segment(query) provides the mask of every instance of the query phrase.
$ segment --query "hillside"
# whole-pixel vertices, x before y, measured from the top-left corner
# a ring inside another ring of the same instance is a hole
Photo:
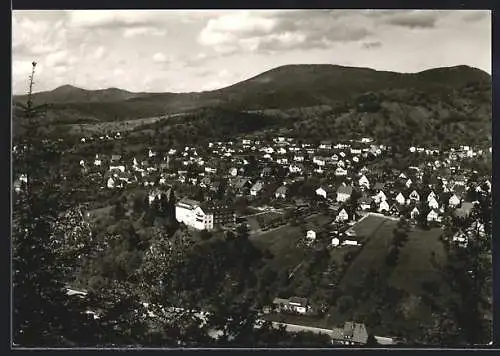
[[[34,95],[34,102],[52,104],[47,116],[47,121],[61,123],[127,120],[195,110],[206,107],[220,107],[236,110],[253,110],[274,109],[283,110],[324,105],[335,106],[363,93],[398,89],[429,93],[442,97],[446,96],[452,91],[473,83],[484,83],[490,86],[491,77],[481,70],[465,66],[446,68],[439,68],[412,74],[380,71],[366,68],[345,67],[334,65],[286,65],[268,71],[249,79],[219,90],[194,93],[132,93],[115,88],[91,91],[78,88],[67,85],[48,92],[41,92]],[[26,99],[22,96],[15,96],[14,103]]]

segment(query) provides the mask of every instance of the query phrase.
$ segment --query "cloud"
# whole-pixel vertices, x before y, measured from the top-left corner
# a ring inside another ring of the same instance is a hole
[[[359,27],[351,23],[347,26],[346,19],[353,12],[306,10],[278,10],[274,11],[241,11],[223,15],[209,20],[198,36],[198,42],[202,45],[211,47],[221,54],[231,54],[238,51],[249,52],[271,52],[283,50],[324,48],[336,42],[346,42],[357,41],[368,36],[371,32],[364,27]]]
[[[384,15],[386,16],[385,23],[396,26],[404,27],[412,29],[419,28],[423,29],[426,28],[434,28],[439,18],[439,14],[437,11],[429,10],[417,10],[413,11],[395,11],[392,13],[385,13]]]
[[[152,20],[157,18],[156,12],[122,10],[118,11],[114,10],[83,10],[79,11],[74,11],[69,14],[69,21],[71,25],[70,26],[89,29],[96,28],[130,27],[135,27],[148,26]]]
[[[164,29],[160,29],[152,27],[142,26],[144,27],[137,27],[129,28],[125,29],[123,33],[123,37],[128,38],[139,36],[163,36],[167,34],[167,31]]]
[[[94,51],[91,56],[93,60],[101,60],[104,56],[106,52],[104,46],[98,46]]]
[[[485,10],[477,11],[478,10],[467,11],[463,10],[464,14],[463,19],[466,22],[476,22],[481,20],[487,17],[491,17],[491,11],[483,11]]]
[[[369,49],[378,48],[382,46],[382,43],[379,41],[374,41],[372,42],[365,42],[362,44],[363,48]]]

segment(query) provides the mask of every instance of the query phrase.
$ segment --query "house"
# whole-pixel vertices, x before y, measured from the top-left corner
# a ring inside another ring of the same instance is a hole
[[[119,162],[121,160],[122,156],[120,155],[113,154],[111,157],[111,162]]]
[[[316,156],[314,157],[313,158],[313,163],[319,166],[325,166],[326,164],[327,159],[324,157],[320,157]]]
[[[317,189],[316,188],[315,194],[316,192],[316,195],[323,197],[325,200],[327,197],[327,192],[329,189],[321,187]]]
[[[303,166],[300,164],[290,164],[289,168],[289,172],[292,173],[302,173],[303,171]]]
[[[288,187],[286,186],[280,186],[275,192],[275,196],[277,199],[282,198],[280,199],[285,199],[287,196],[288,191]]]
[[[382,200],[384,201],[381,201],[378,208],[378,212],[389,212],[390,208],[389,205],[386,200]]]
[[[233,208],[226,204],[218,202],[207,202],[201,203],[197,201],[189,199],[182,199],[176,204],[175,211],[177,222],[183,223],[198,230],[212,230],[216,226],[221,226],[235,223],[236,216]]]
[[[125,166],[121,165],[115,166],[110,165],[109,170],[110,172],[115,171],[121,171],[123,174],[125,171]]]
[[[338,214],[336,218],[337,223],[338,222],[342,222],[347,221],[349,220],[349,216],[346,210],[344,209],[342,209]]]
[[[301,314],[306,314],[309,308],[307,299],[298,297],[292,297],[288,299],[278,298],[273,299],[273,305],[280,311],[296,313]]]
[[[461,230],[460,230],[452,237],[452,241],[462,247],[467,247],[468,243],[468,236],[466,233]]]
[[[405,184],[407,188],[410,188],[413,183],[414,182],[410,179],[408,179]]]
[[[420,196],[416,190],[414,190],[410,193],[409,198],[411,200],[413,200],[418,202],[419,200],[420,202]]]
[[[399,203],[397,204],[404,205],[406,204],[406,199],[402,193],[401,192],[396,196],[395,200]]]
[[[308,230],[306,233],[306,240],[309,244],[314,242],[316,239],[316,232],[313,230]]]
[[[418,209],[416,208],[418,207],[414,207],[412,211],[410,213],[410,218],[412,219],[416,219],[419,215],[420,214]]]
[[[342,245],[345,246],[358,246],[360,245],[357,240],[345,239],[344,241],[343,239]]]
[[[234,167],[232,167],[231,169],[230,167],[229,174],[234,177],[238,175],[238,169]]]
[[[273,171],[271,167],[264,167],[262,171],[260,176],[263,177],[268,177],[272,175]]]
[[[368,333],[365,325],[363,324],[351,322],[346,322],[343,329],[334,328],[332,333],[333,341],[336,342],[347,345],[365,345],[368,340]]]
[[[384,190],[385,186],[384,183],[380,182],[379,182],[375,183],[375,184],[373,188],[376,192],[380,192],[380,191]]]
[[[389,210],[390,214],[394,216],[401,216],[402,214],[402,210],[401,205],[393,204]]]
[[[335,171],[335,175],[338,176],[346,176],[348,172],[344,169],[340,167],[338,167]]]
[[[109,177],[107,181],[107,187],[110,188],[114,188],[115,186],[115,182],[113,178],[111,177]]]
[[[430,222],[434,221],[437,222],[441,221],[441,219],[437,211],[433,209],[434,210],[431,210],[427,216],[427,221]]]
[[[339,238],[336,237],[332,238],[331,243],[331,245],[334,247],[338,247],[340,243],[340,242]]]
[[[435,210],[439,209],[439,204],[435,198],[431,198],[428,202],[428,206],[432,209],[437,209]]]
[[[358,183],[360,187],[365,187],[363,188],[369,189],[370,187],[370,183],[366,176],[364,175],[359,179]]]
[[[336,201],[339,202],[346,202],[351,197],[353,190],[352,186],[348,186],[342,185],[337,189],[337,196]]]
[[[378,204],[382,202],[382,201],[386,201],[387,199],[386,195],[383,191],[379,191],[374,197],[373,195],[373,199],[377,205]]]
[[[368,210],[370,209],[373,202],[373,198],[366,196],[364,196],[358,199],[358,204],[361,210]]]
[[[250,188],[251,187],[251,183],[249,179],[241,177],[237,177],[229,180],[229,186],[238,194],[244,194],[246,190]]]
[[[428,202],[432,199],[436,199],[436,196],[434,192],[432,191],[428,194],[427,198],[427,202]]]
[[[321,149],[328,149],[328,150],[332,149],[332,142],[330,141],[321,141],[319,147]]]
[[[449,207],[455,208],[456,207],[460,205],[461,201],[460,197],[459,197],[455,194],[454,194],[449,198],[448,203]]]
[[[96,166],[101,166],[102,162],[102,160],[100,159],[98,154],[96,154],[94,162],[95,167]]]
[[[256,196],[260,193],[264,186],[264,184],[262,181],[258,181],[251,187],[250,191],[250,195],[252,196]]]

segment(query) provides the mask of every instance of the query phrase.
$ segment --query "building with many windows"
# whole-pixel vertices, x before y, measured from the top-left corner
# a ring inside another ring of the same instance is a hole
[[[224,226],[234,224],[236,218],[234,209],[226,204],[210,201],[212,202],[201,202],[189,199],[181,199],[176,205],[175,212],[177,221],[198,230],[212,230],[217,226]]]

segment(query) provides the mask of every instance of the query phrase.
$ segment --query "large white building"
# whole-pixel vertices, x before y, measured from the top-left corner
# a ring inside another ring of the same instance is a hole
[[[212,202],[208,203],[201,203],[198,201],[187,199],[181,199],[176,205],[175,213],[177,221],[198,230],[213,230],[215,226],[221,226],[235,223],[235,214],[234,209],[227,205]]]

